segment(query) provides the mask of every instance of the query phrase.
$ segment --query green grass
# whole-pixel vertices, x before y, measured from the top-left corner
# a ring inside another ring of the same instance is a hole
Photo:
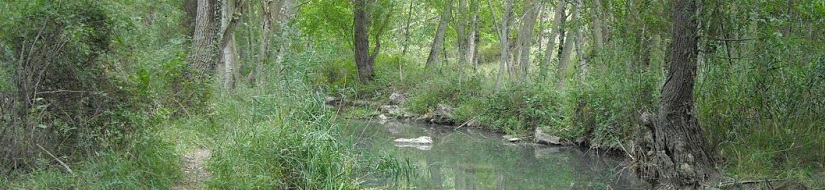
[[[181,177],[180,164],[178,154],[174,151],[173,144],[166,141],[154,132],[148,131],[141,134],[126,147],[121,150],[103,150],[94,155],[90,156],[80,163],[75,163],[70,165],[75,175],[67,173],[63,168],[56,164],[50,165],[46,168],[22,174],[16,173],[6,178],[0,179],[0,189],[166,189],[175,183]]]

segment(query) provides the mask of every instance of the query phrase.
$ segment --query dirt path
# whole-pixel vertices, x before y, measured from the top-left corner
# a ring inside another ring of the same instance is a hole
[[[191,152],[187,153],[183,155],[185,162],[181,170],[183,171],[184,177],[183,181],[181,181],[170,189],[177,190],[184,190],[203,189],[203,182],[210,178],[210,174],[205,168],[205,162],[210,156],[210,150],[203,148],[199,148]]]

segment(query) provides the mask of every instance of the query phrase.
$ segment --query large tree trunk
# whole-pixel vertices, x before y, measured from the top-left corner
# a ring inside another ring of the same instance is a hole
[[[538,2],[534,2],[531,0],[524,0],[524,6],[525,12],[522,20],[521,27],[518,34],[518,49],[516,53],[518,60],[516,64],[518,68],[516,73],[520,76],[525,77],[528,71],[530,63],[530,51],[532,43],[532,35],[538,13]]]
[[[198,0],[197,5],[197,12],[195,20],[195,27],[193,37],[193,46],[191,56],[188,64],[191,70],[187,77],[196,81],[202,82],[203,78],[209,75],[212,71],[216,62],[214,60],[215,56],[213,56],[215,53],[216,43],[217,26],[215,22],[217,18],[215,13],[217,9],[216,8],[216,0]]]
[[[547,76],[547,73],[550,69],[550,63],[552,59],[553,52],[557,49],[555,46],[555,41],[560,37],[557,37],[561,31],[563,26],[566,15],[565,16],[564,12],[566,1],[558,1],[554,10],[553,8],[554,14],[554,20],[553,24],[548,40],[543,60],[542,61],[542,72],[541,70],[542,75]],[[560,42],[564,40],[559,39]]]
[[[676,0],[673,21],[674,27],[672,32],[673,38],[670,60],[671,65],[668,69],[668,77],[662,89],[662,96],[659,110],[660,112],[654,123],[653,132],[653,151],[647,155],[638,155],[642,157],[650,157],[655,167],[654,174],[642,173],[659,189],[704,189],[703,185],[719,176],[714,166],[715,162],[713,152],[709,151],[702,135],[702,131],[697,120],[694,105],[693,90],[696,73],[698,26],[695,15],[697,10],[698,2],[694,0]]]
[[[443,48],[443,43],[444,43],[447,26],[449,23],[451,13],[452,5],[452,0],[447,1],[443,2],[445,7],[443,12],[441,13],[441,17],[433,42],[432,41],[430,52],[427,59],[426,67],[430,67],[440,64],[441,59],[440,61],[439,57]]]
[[[354,0],[354,37],[355,59],[359,80],[359,82],[364,83],[371,81],[374,78],[373,67],[369,52],[369,40],[368,31],[369,19],[367,15],[367,4],[366,0]]]

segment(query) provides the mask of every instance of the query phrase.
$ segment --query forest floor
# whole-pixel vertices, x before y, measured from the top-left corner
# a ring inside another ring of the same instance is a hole
[[[184,175],[182,181],[180,181],[173,187],[170,189],[177,190],[182,190],[203,189],[203,182],[209,179],[212,175],[205,168],[205,164],[206,160],[210,157],[211,151],[205,148],[198,148],[190,152],[183,155],[184,163],[181,168]]]

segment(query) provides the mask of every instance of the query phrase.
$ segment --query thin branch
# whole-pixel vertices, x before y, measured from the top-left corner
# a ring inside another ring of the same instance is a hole
[[[708,38],[712,40],[718,41],[735,42],[748,41],[753,40],[757,40],[762,39],[764,38],[743,38],[735,39],[721,38],[709,36],[705,36]]]
[[[66,171],[72,175],[75,175],[72,169],[66,164],[54,155],[40,145],[38,144],[35,145],[40,148],[43,151],[50,156],[60,164]]]

